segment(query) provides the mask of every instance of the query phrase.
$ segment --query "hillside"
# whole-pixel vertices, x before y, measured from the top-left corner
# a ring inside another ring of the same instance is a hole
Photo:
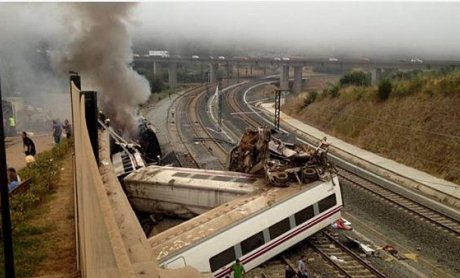
[[[460,184],[460,70],[445,73],[433,72],[418,73],[411,76],[397,76],[390,80],[391,88],[387,99],[378,96],[378,86],[356,86],[352,85],[344,86],[336,85],[321,92],[310,92],[302,94],[282,107],[283,111],[307,123],[343,140],[407,165],[424,171],[447,180]]]

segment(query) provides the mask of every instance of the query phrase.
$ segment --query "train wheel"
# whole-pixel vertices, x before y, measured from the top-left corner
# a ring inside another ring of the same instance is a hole
[[[305,168],[303,169],[302,170],[302,176],[304,180],[310,180],[308,181],[316,180],[318,179],[318,175],[316,169],[314,168]]]

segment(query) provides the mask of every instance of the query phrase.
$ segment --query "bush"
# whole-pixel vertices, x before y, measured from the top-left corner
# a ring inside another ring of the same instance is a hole
[[[307,96],[304,100],[304,107],[306,107],[315,101],[318,95],[318,92],[316,91],[311,91],[313,92],[309,92]]]
[[[340,86],[341,85],[335,85],[331,86],[327,91],[327,94],[332,97],[334,98],[339,96]]]
[[[369,74],[362,71],[353,71],[353,72],[345,74],[339,81],[341,86],[353,85],[358,86],[370,86],[371,84],[371,79]]]
[[[378,87],[378,98],[381,100],[387,100],[392,90],[392,85],[390,81],[386,79],[381,81]]]

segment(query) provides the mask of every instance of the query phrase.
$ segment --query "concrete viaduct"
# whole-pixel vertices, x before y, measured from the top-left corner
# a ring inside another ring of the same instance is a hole
[[[228,58],[222,59],[207,57],[165,57],[150,56],[148,57],[134,57],[134,61],[147,62],[151,62],[155,71],[157,63],[168,64],[168,79],[170,88],[175,89],[177,84],[177,64],[196,63],[204,63],[209,65],[209,81],[212,83],[217,82],[217,71],[220,66],[225,66],[228,75],[232,67],[242,65],[256,66],[261,65],[276,65],[280,67],[280,89],[284,91],[291,91],[298,94],[302,88],[302,73],[304,67],[319,66],[331,66],[341,68],[345,67],[358,68],[371,72],[372,80],[374,84],[380,81],[383,73],[393,72],[397,70],[415,70],[434,69],[449,66],[460,66],[460,61],[452,61],[432,60],[415,63],[408,61],[374,60],[345,60],[331,61],[327,59],[317,59],[275,58]],[[292,90],[289,86],[289,71],[292,66],[294,73],[294,80]]]

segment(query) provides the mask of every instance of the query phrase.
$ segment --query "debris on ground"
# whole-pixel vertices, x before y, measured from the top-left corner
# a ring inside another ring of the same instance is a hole
[[[388,252],[389,253],[394,257],[399,260],[404,260],[407,258],[405,257],[400,255],[398,251],[393,247],[389,245],[385,245],[387,246],[382,247],[383,250]]]
[[[340,217],[337,221],[332,224],[331,225],[332,228],[340,230],[344,230],[348,231],[353,229],[350,222],[345,219],[341,218]]]

